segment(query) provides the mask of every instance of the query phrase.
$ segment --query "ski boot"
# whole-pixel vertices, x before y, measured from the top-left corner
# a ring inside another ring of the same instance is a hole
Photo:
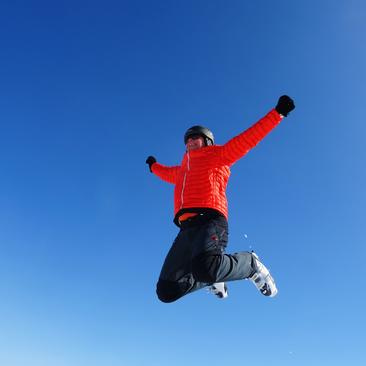
[[[253,273],[249,278],[263,295],[270,297],[274,297],[278,291],[275,282],[268,269],[264,265],[264,264],[260,262],[258,255],[252,251],[252,259]]]
[[[209,287],[208,289],[210,293],[214,294],[216,296],[221,299],[229,297],[228,296],[228,290],[226,284],[223,282],[218,282],[220,283],[215,283],[210,286]]]

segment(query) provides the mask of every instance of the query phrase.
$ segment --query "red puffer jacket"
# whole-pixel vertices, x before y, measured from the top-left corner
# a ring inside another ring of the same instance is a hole
[[[157,163],[152,164],[152,172],[164,180],[175,185],[174,196],[175,208],[174,206],[175,221],[178,225],[178,219],[180,215],[186,212],[199,212],[203,209],[212,209],[228,217],[228,210],[226,194],[226,189],[230,173],[230,166],[246,154],[251,149],[257,145],[272,129],[280,123],[282,116],[274,109],[247,130],[232,139],[223,145],[215,145],[205,147],[185,153],[181,165],[170,167]]]

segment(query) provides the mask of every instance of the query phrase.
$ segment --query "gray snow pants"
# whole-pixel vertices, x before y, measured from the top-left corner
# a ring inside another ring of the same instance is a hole
[[[156,291],[159,299],[163,302],[169,303],[177,300],[187,294],[217,282],[224,282],[244,279],[249,277],[253,273],[252,262],[252,255],[248,252],[243,252],[232,254],[226,254],[225,250],[228,240],[228,224],[226,218],[221,215],[214,213],[207,213],[198,215],[183,222],[180,230],[168,253],[162,268],[157,285]]]

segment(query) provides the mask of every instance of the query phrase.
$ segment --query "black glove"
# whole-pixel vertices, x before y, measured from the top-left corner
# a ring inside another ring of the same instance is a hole
[[[156,161],[155,157],[151,156],[149,156],[146,160],[146,164],[150,165],[149,166],[150,172],[152,172],[152,169],[151,168],[154,163],[156,163]]]
[[[294,102],[289,96],[285,95],[284,95],[280,97],[277,104],[275,108],[278,113],[286,117],[289,113],[291,111],[295,108]]]

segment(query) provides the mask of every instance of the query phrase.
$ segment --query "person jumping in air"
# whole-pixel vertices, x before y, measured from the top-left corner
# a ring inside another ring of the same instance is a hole
[[[279,98],[277,106],[251,127],[223,145],[215,145],[213,133],[207,128],[202,126],[193,126],[186,131],[184,138],[186,149],[181,165],[169,167],[158,163],[152,155],[146,160],[151,172],[167,182],[175,185],[174,196],[174,221],[180,230],[167,255],[160,274],[156,290],[158,298],[163,302],[169,303],[206,286],[219,298],[227,298],[227,288],[225,282],[246,279],[250,279],[264,296],[274,297],[278,292],[273,278],[255,252],[242,252],[231,254],[225,252],[228,241],[228,210],[226,194],[226,188],[230,174],[230,167],[253,148],[295,108],[293,100],[285,95]]]

